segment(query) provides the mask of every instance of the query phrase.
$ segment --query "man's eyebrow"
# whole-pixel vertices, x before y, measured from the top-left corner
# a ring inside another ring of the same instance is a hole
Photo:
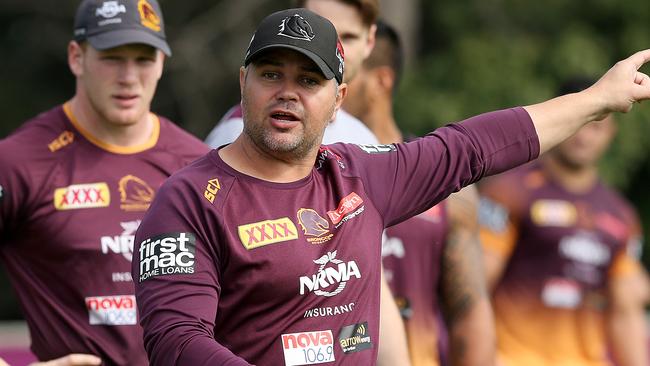
[[[262,56],[253,62],[255,66],[271,66],[282,67],[285,63],[275,58],[266,56]],[[310,62],[300,66],[300,69],[305,72],[314,73],[321,75],[323,74],[321,70],[315,63]]]
[[[307,72],[321,74],[322,76],[322,72],[321,70],[318,66],[313,63],[308,64],[310,65],[304,65],[300,67],[301,69],[302,70]]]
[[[283,65],[283,63],[275,59],[264,56],[263,56],[253,62],[256,66],[265,66],[269,65],[272,66],[278,66],[278,67]]]

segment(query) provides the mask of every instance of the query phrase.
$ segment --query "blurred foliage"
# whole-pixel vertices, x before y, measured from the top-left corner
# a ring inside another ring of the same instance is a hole
[[[540,2],[521,0],[460,0],[441,2],[421,0],[418,23],[422,26],[416,41],[417,55],[408,67],[397,97],[396,114],[404,129],[409,133],[423,134],[442,124],[490,110],[534,103],[552,97],[559,82],[570,75],[583,74],[596,78],[615,62],[637,50],[650,47],[650,7],[647,0],[551,0]],[[183,1],[159,0],[165,12],[166,30],[174,55],[166,61],[165,73],[159,85],[152,110],[168,117],[199,137],[204,137],[227,109],[239,101],[238,70],[254,27],[261,18],[272,11],[288,7],[290,0],[206,0]],[[70,98],[74,92],[74,81],[67,67],[66,46],[71,37],[73,16],[78,1],[3,0],[0,4],[0,97],[4,119],[0,125],[0,138],[6,136],[25,120]],[[647,233],[650,226],[650,195],[644,186],[650,177],[649,153],[650,103],[635,106],[634,112],[620,117],[620,131],[616,142],[603,164],[603,172],[609,182],[625,191],[641,212]],[[0,301],[0,318],[14,316]],[[0,291],[7,294],[6,281],[0,281]]]

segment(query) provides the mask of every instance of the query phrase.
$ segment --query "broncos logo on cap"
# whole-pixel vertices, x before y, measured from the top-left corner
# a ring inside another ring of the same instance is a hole
[[[301,40],[310,41],[316,36],[310,24],[301,16],[295,13],[294,15],[287,17],[281,22],[280,26],[280,30],[278,35]]]

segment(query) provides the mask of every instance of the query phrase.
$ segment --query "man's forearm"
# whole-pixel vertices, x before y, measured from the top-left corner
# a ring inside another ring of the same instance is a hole
[[[618,313],[610,314],[609,321],[609,336],[611,344],[613,356],[618,366],[647,366],[649,362],[647,341],[648,337],[643,309],[639,307],[640,308]]]
[[[381,366],[398,365],[410,365],[405,329],[397,306],[383,275],[383,269],[382,267],[380,311],[380,339],[377,365]]]

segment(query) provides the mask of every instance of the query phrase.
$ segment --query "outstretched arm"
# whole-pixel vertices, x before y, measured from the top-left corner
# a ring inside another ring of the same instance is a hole
[[[617,63],[592,86],[582,92],[565,95],[537,104],[524,107],[532,119],[540,141],[540,154],[554,146],[570,136],[586,123],[603,119],[612,112],[629,112],[635,102],[650,99],[650,78],[645,74],[637,70],[650,60],[650,49],[636,53],[624,60]]]
[[[479,243],[477,218],[478,202],[478,195],[474,186],[469,186],[451,196],[447,199],[450,222],[450,232],[443,252],[441,276],[441,299],[445,320],[449,329],[450,358],[452,366],[471,365],[493,365],[495,361],[495,335],[492,310],[487,292],[482,262],[481,248]]]

